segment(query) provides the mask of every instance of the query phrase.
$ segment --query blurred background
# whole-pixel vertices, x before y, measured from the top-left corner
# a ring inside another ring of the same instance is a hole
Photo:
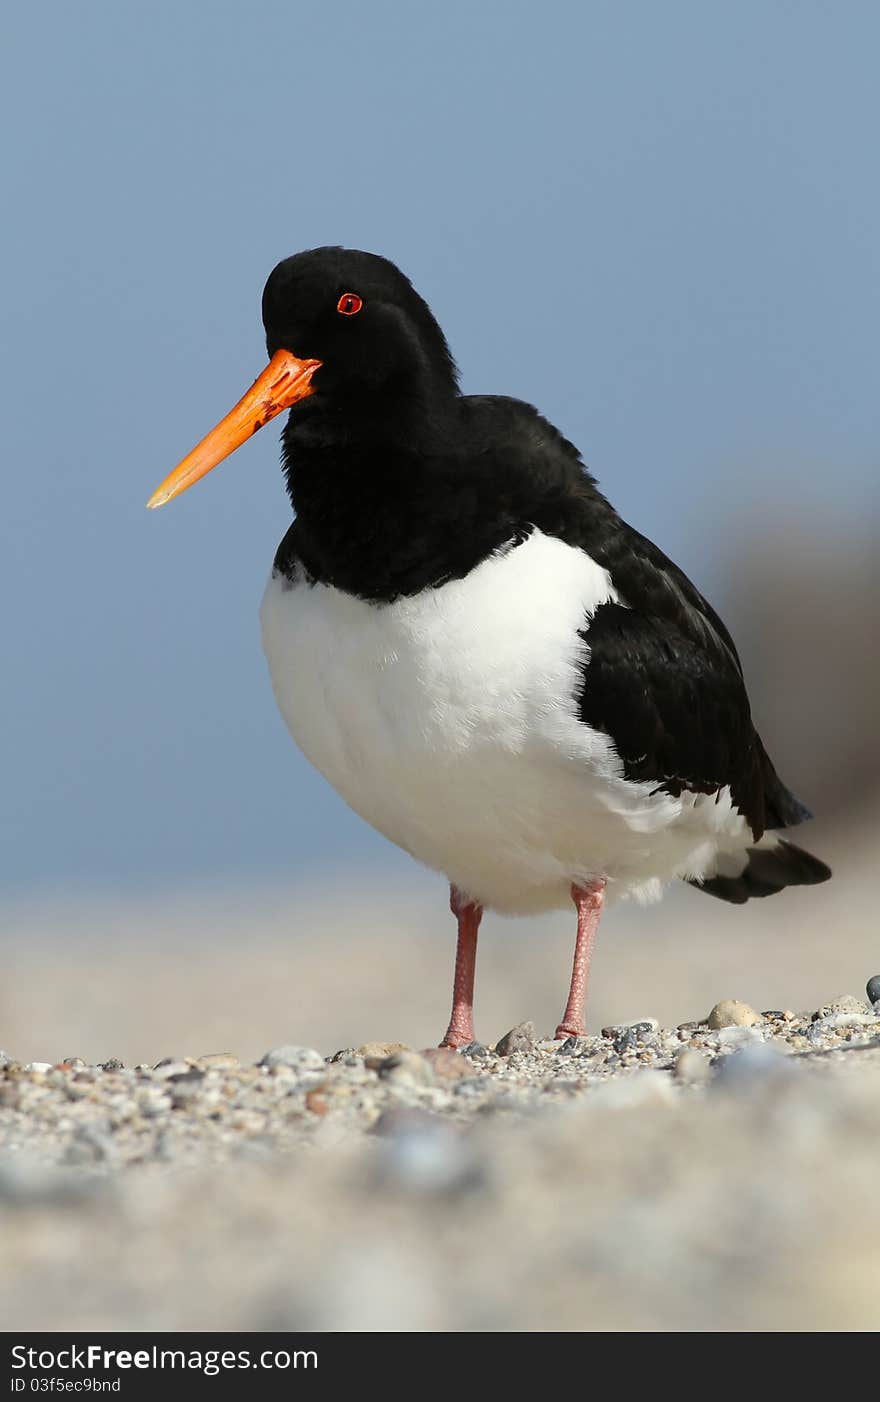
[[[22,1058],[144,1059],[228,1049],[244,1058],[286,1040],[331,1050],[375,1038],[430,1044],[446,1026],[454,934],[443,885],[359,821],[297,754],[276,713],[259,644],[256,609],[288,513],[274,425],[192,493],[157,515],[143,509],[152,488],[253,380],[265,361],[258,307],[263,281],[276,260],[306,246],[338,242],[391,256],[412,278],[446,328],[467,392],[504,392],[532,400],[576,443],[616,506],[690,573],[733,626],[764,739],[782,775],[820,817],[803,842],[836,865],[832,885],[732,910],[684,888],[648,912],[621,905],[606,918],[597,958],[592,1019],[697,1017],[723,995],[766,1006],[816,1005],[880,969],[873,881],[878,855],[878,324],[880,320],[880,182],[877,177],[879,11],[872,3],[672,3],[352,3],[138,7],[90,2],[19,8],[6,18],[2,58],[4,463],[0,594],[3,612],[0,1044]],[[478,987],[478,1031],[489,1041],[526,1015],[552,1028],[567,984],[574,921],[566,911],[545,921],[486,920]]]

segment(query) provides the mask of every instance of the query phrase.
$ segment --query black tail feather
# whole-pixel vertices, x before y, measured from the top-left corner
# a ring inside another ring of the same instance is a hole
[[[831,870],[825,863],[804,850],[784,840],[779,840],[774,846],[748,848],[746,868],[737,876],[717,876],[688,883],[718,898],[736,904],[743,904],[749,899],[775,894],[788,886],[819,884],[831,878]]]

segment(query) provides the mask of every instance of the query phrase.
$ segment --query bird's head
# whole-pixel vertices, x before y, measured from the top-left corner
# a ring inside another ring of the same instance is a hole
[[[334,247],[303,251],[280,262],[270,274],[263,293],[262,308],[269,363],[242,399],[161,484],[147,504],[156,508],[186,490],[279,413],[310,397],[349,417],[398,410],[408,405],[418,409],[456,393],[456,371],[443,334],[426,303],[394,264],[374,254]]]

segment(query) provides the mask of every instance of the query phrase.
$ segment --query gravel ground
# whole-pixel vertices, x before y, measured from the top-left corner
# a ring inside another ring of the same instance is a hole
[[[565,1042],[540,1040],[527,1022],[489,1046],[452,1054],[374,1043],[324,1056],[310,1047],[277,1047],[252,1066],[222,1052],[139,1065],[30,1062],[0,1053],[0,1312],[6,1329],[619,1330],[859,1330],[880,1328],[880,1239],[875,1229],[880,1130],[880,1006],[848,994],[809,1012],[763,1011],[726,999],[703,1021],[663,1030],[650,1018]]]

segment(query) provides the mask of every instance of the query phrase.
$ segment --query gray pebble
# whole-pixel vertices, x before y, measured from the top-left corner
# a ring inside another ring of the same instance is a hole
[[[408,1051],[398,1051],[383,1060],[378,1069],[379,1077],[400,1085],[423,1086],[432,1084],[434,1080],[433,1069],[427,1059],[416,1052]]]
[[[866,992],[868,1000],[873,1004],[877,1003],[880,999],[880,973],[869,979],[866,986]]]
[[[485,1045],[475,1041],[461,1048],[462,1054],[472,1059],[480,1060],[484,1060],[488,1058],[490,1054],[488,1049]]]
[[[653,1029],[648,1021],[630,1025],[619,1032],[614,1040],[614,1048],[616,1053],[620,1055],[628,1051],[638,1050],[650,1046],[658,1046],[658,1040]]]
[[[302,1072],[324,1069],[325,1063],[324,1058],[315,1049],[289,1044],[268,1050],[257,1064],[270,1069],[282,1067]]]
[[[124,1063],[118,1058],[113,1057],[104,1063],[100,1064],[102,1070],[106,1072],[114,1072],[124,1069]]]
[[[859,1014],[864,1015],[869,1013],[869,1007],[861,1000],[853,995],[845,994],[832,999],[813,1013],[812,1018],[814,1022],[841,1014]]]
[[[715,1031],[715,1039],[719,1046],[738,1046],[755,1042],[763,1042],[763,1036],[760,1028],[747,1025],[727,1025]]]
[[[601,1036],[614,1040],[624,1035],[628,1032],[656,1033],[659,1029],[659,1021],[654,1018],[641,1018],[601,1028]]]
[[[496,1043],[496,1053],[500,1056],[507,1057],[516,1052],[530,1052],[537,1041],[536,1027],[532,1021],[524,1021],[511,1029]]]
[[[860,1012],[853,1011],[833,1013],[813,1020],[806,1032],[807,1039],[814,1045],[822,1045],[826,1037],[838,1030],[846,1028],[876,1028],[880,1019],[876,1013],[864,1011]]]

